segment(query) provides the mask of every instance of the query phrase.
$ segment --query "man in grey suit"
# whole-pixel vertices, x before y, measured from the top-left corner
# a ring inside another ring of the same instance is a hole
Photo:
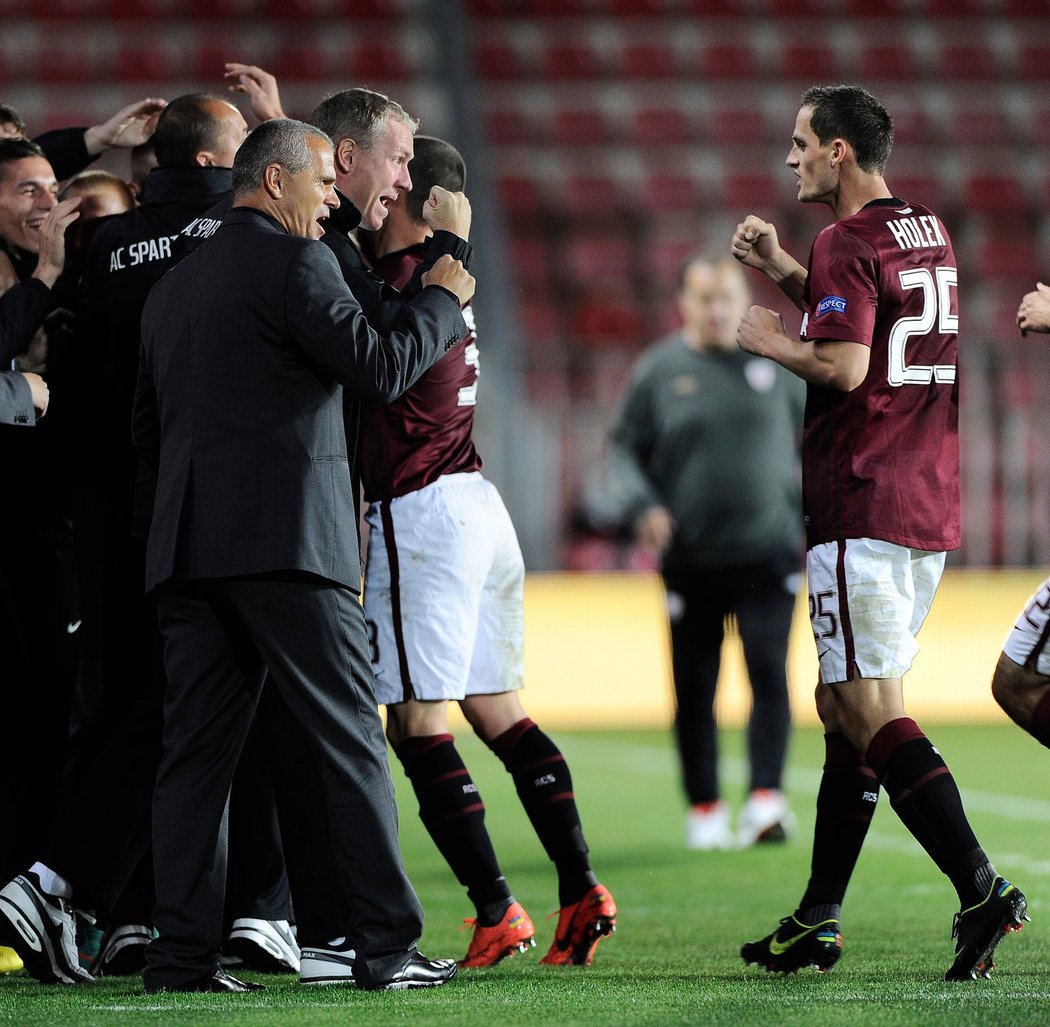
[[[296,845],[298,858],[313,861],[304,871],[330,880],[330,914],[316,919],[313,902],[297,908],[301,946],[344,957],[348,970],[332,977],[370,990],[442,985],[456,973],[454,960],[428,961],[415,947],[422,930],[422,910],[403,869],[396,834],[396,810],[358,593],[361,567],[352,543],[357,520],[342,413],[343,389],[385,403],[406,389],[467,330],[459,308],[473,293],[473,280],[458,261],[444,255],[427,275],[396,330],[381,338],[369,327],[328,248],[318,244],[322,221],[337,204],[332,144],[326,135],[311,126],[281,118],[256,127],[237,153],[233,171],[234,206],[213,238],[170,271],[152,291],[143,315],[143,349],[133,428],[137,449],[158,468],[157,496],[147,555],[147,588],[156,590],[168,681],[163,758],[154,792],[154,849],[158,902],[154,919],[159,935],[147,949],[146,991],[243,991],[261,987],[237,981],[219,969],[225,865],[225,810],[232,774],[267,672],[311,749],[317,821],[298,821],[311,834]],[[436,219],[465,197],[442,192],[433,202]],[[342,923],[342,938],[330,935],[335,921]]]

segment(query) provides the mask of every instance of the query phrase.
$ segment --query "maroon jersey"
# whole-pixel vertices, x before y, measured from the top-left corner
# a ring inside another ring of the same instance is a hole
[[[480,470],[482,463],[471,439],[478,382],[478,352],[472,312],[469,306],[462,313],[470,331],[398,399],[387,405],[364,404],[361,431],[363,491],[367,501],[390,499],[420,489],[446,474]],[[392,286],[403,288],[423,258],[422,244],[384,257],[375,263],[375,272]]]
[[[804,506],[809,546],[843,538],[871,537],[922,550],[945,551],[960,545],[957,343],[958,321],[956,260],[944,225],[926,208],[895,200],[878,200],[823,230],[813,244],[804,296],[803,340],[847,340],[871,347],[870,366],[864,382],[850,394],[808,385],[803,452]]]

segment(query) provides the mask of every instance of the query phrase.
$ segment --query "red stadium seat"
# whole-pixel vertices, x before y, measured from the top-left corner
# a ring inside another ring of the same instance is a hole
[[[563,332],[563,322],[561,308],[547,296],[539,295],[522,301],[520,308],[521,321],[527,347],[550,344],[559,340]]]
[[[1036,81],[1043,82],[1050,77],[1050,44],[1044,43],[1035,43],[1022,46],[1018,51],[1016,60],[1017,74],[1022,81]]]
[[[830,40],[826,39],[820,42],[796,41],[786,43],[780,51],[780,73],[784,78],[802,80],[812,83],[835,84],[844,79],[842,64]]]
[[[33,74],[43,82],[66,83],[71,84],[91,82],[111,73],[111,68],[102,66],[100,58],[78,33],[73,32],[59,33],[55,32],[52,40],[39,50],[29,65],[33,70]]]
[[[723,202],[727,212],[732,216],[741,218],[750,213],[771,216],[786,204],[794,201],[794,178],[786,168],[782,173],[742,170],[732,171],[725,175],[723,182]]]
[[[543,19],[569,17],[581,17],[589,13],[584,0],[525,0],[524,5],[526,16]]]
[[[607,13],[614,17],[659,16],[674,13],[676,6],[672,0],[607,0]]]
[[[509,42],[503,39],[480,41],[474,48],[473,64],[476,72],[482,81],[509,81],[518,79],[522,75],[524,66],[517,49]]]
[[[269,0],[269,17],[283,21],[298,21],[304,19],[328,19],[331,23],[336,19],[381,19],[388,24],[401,18],[404,12],[403,0]]]
[[[411,63],[411,57],[404,46],[395,41],[390,43],[365,40],[354,46],[346,65],[345,73],[362,82],[403,82],[412,78],[414,73]]]
[[[571,236],[566,247],[563,271],[571,282],[583,284],[613,280],[622,282],[629,278],[632,270],[631,247],[626,237],[620,232],[603,231],[593,234],[581,232]]]
[[[650,280],[668,291],[673,291],[676,284],[678,275],[685,261],[701,248],[698,240],[694,238],[670,238],[663,236],[655,239],[644,248],[645,271]]]
[[[950,142],[957,146],[981,147],[990,146],[1008,146],[1014,141],[1014,135],[1007,111],[1001,108],[987,109],[975,108],[968,104],[954,109],[948,117],[948,137]]]
[[[467,9],[471,17],[484,18],[519,17],[523,13],[524,7],[523,0],[467,0]]]
[[[747,0],[686,0],[685,7],[685,13],[703,17],[714,17],[737,18],[751,15],[752,11]]]
[[[262,16],[267,13],[268,0],[191,0],[188,5],[189,13],[195,18],[220,18],[224,19],[251,18]]]
[[[510,244],[511,264],[518,279],[535,287],[547,287],[551,280],[550,270],[551,264],[550,246],[546,240],[533,237],[520,237],[512,240]]]
[[[1006,237],[996,236],[987,239],[977,246],[977,272],[981,277],[992,280],[1014,279],[1019,283],[1031,282],[1041,266],[1037,244],[1031,236]]]
[[[293,43],[278,51],[275,57],[275,67],[274,72],[279,81],[317,81],[327,78],[329,73],[327,55],[319,45],[307,43]]]
[[[29,14],[36,20],[69,19],[93,18],[104,17],[107,13],[106,0],[55,0],[54,4],[47,0],[34,0],[27,5]]]
[[[622,216],[623,202],[622,188],[615,178],[607,174],[587,172],[568,175],[557,187],[557,198],[564,213],[570,217],[589,224],[620,220]]]
[[[1030,109],[1023,120],[1023,125],[1028,128],[1029,142],[1044,147],[1050,147],[1050,105]]]
[[[636,144],[642,146],[683,145],[693,141],[694,135],[688,117],[680,108],[641,108],[634,111],[630,124],[630,138]]]
[[[132,46],[121,50],[117,56],[115,70],[117,78],[124,82],[161,82],[169,80],[172,76],[175,68],[174,62],[167,49],[159,46]],[[221,78],[221,70],[220,66],[218,73]]]
[[[991,81],[1000,78],[1003,73],[1002,63],[994,51],[988,46],[979,43],[947,44],[940,49],[940,75],[944,81],[969,80]]]
[[[746,108],[717,108],[711,115],[710,130],[712,138],[716,144],[761,144],[767,141],[768,126],[763,112],[753,107]]]
[[[496,180],[496,188],[509,220],[513,222],[539,218],[543,206],[542,193],[535,179],[521,175],[504,175]]]
[[[734,43],[728,44],[719,43],[709,45],[700,49],[692,69],[702,80],[713,79],[754,79],[760,72],[761,63],[750,46],[742,43]]]
[[[168,17],[177,13],[181,8],[183,0],[109,0],[108,7],[108,16],[119,20],[128,19],[159,18]]]
[[[655,43],[630,43],[623,48],[616,58],[616,70],[621,77],[631,80],[662,80],[676,77],[678,61],[673,47],[667,44]]]
[[[600,61],[595,52],[585,44],[577,42],[553,42],[541,54],[541,68],[543,76],[547,79],[560,80],[584,80],[597,78],[600,73]]]
[[[962,196],[968,215],[978,214],[1006,221],[1021,222],[1026,216],[1029,206],[1024,183],[1014,176],[1000,172],[978,172],[968,176],[963,183]]]
[[[988,13],[984,0],[925,0],[925,12],[929,17],[957,19],[964,17],[979,17]]]
[[[877,43],[861,48],[859,64],[862,77],[881,81],[886,80],[913,80],[919,77],[919,65],[911,48],[903,38],[891,44]]]
[[[808,18],[821,18],[826,16],[828,12],[821,0],[769,0],[768,7],[769,14],[775,19],[803,17]],[[815,76],[813,80],[817,80],[820,76]]]
[[[600,347],[610,345],[623,345],[636,346],[645,339],[645,330],[631,292],[625,292],[622,282],[611,282],[606,278],[594,278],[595,284],[585,288],[584,294],[577,302],[571,312],[570,332],[573,340],[587,347]]]
[[[893,119],[894,144],[913,144],[917,146],[927,146],[939,139],[936,129],[924,107],[914,102],[891,98],[886,100]]]
[[[1009,17],[1034,17],[1043,18],[1050,17],[1050,0],[1005,0],[1004,7],[1004,13]]]
[[[846,18],[898,18],[908,13],[905,0],[848,0],[846,7]]]
[[[523,145],[535,143],[538,137],[537,129],[530,114],[520,108],[499,108],[488,110],[483,118],[488,140],[492,143],[504,145]]]
[[[695,215],[704,205],[705,196],[699,184],[693,176],[680,173],[655,172],[645,176],[640,184],[638,200],[642,209],[652,215],[659,215],[669,213],[679,216]]]
[[[929,208],[940,216],[944,203],[944,193],[939,179],[933,175],[909,174],[895,174],[891,167],[887,182],[894,195],[909,202],[918,203]]]
[[[599,145],[608,143],[612,137],[606,114],[601,108],[578,109],[577,108],[557,109],[549,119],[541,119],[550,123],[550,138],[556,144],[568,147],[583,145]]]

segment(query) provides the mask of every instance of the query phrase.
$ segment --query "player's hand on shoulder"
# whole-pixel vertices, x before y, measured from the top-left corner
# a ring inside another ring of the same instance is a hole
[[[1022,300],[1017,313],[1017,324],[1023,336],[1030,331],[1045,333],[1050,332],[1050,287],[1039,281],[1035,290],[1026,294]]]
[[[780,248],[776,228],[771,222],[767,222],[755,215],[748,215],[743,222],[738,224],[732,238],[731,250],[735,258],[748,266],[763,270],[772,264]]]
[[[457,296],[461,306],[465,304],[472,298],[475,288],[475,280],[464,267],[461,261],[453,258],[448,254],[444,254],[435,263],[432,268],[423,275],[421,280],[422,286],[435,285],[443,287]]]
[[[737,333],[737,343],[742,350],[755,355],[766,356],[766,350],[763,344],[765,337],[770,334],[787,335],[783,316],[777,312],[761,306],[752,305],[741,321]]]
[[[442,230],[450,232],[465,240],[469,238],[471,222],[471,204],[464,192],[452,192],[436,185],[431,190],[429,197],[423,208],[423,217],[428,226],[435,231]]]

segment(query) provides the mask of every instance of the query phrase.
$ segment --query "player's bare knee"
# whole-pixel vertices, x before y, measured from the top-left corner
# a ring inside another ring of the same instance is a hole
[[[465,718],[479,738],[488,743],[528,716],[516,691],[508,692],[470,695],[461,700],[460,705]]]

